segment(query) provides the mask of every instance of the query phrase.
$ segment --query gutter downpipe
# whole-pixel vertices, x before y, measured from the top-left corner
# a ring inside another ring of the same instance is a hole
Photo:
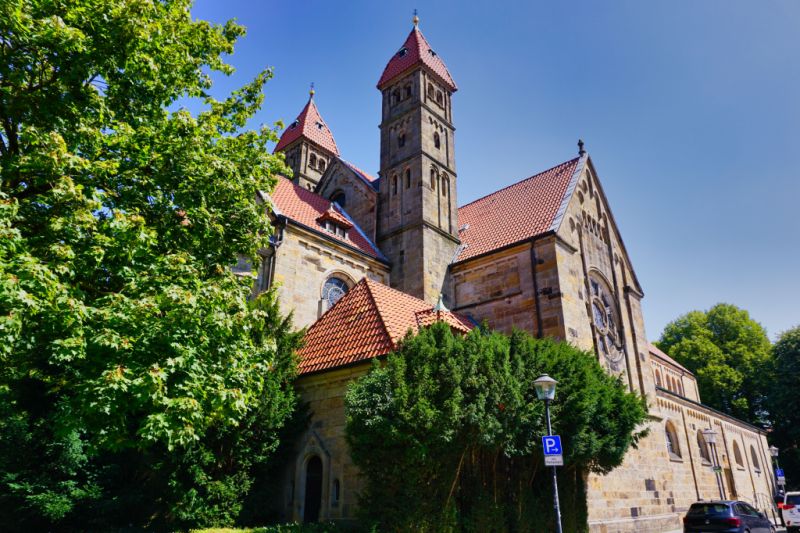
[[[534,298],[536,314],[537,330],[537,338],[542,338],[543,334],[543,323],[541,313],[541,305],[538,284],[537,268],[538,264],[538,260],[535,249],[536,243],[539,239],[535,238],[530,240],[531,247],[530,252]]]

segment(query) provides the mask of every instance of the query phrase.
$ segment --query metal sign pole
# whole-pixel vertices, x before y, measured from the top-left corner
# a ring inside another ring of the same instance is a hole
[[[559,501],[557,479],[557,473],[556,466],[552,466],[554,500],[554,506],[556,517],[556,533],[562,533],[560,506]],[[552,435],[551,421],[549,407],[550,400],[546,399],[545,401],[546,411],[546,416],[548,436]]]

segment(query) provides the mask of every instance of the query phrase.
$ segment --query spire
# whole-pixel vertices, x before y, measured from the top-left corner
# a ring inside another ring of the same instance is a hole
[[[584,141],[581,139],[579,139],[577,145],[578,143],[579,152],[578,150],[579,156],[582,156],[586,154],[586,150],[584,148]]]
[[[440,318],[442,312],[449,313],[449,309],[445,305],[443,301],[443,296],[440,292],[437,303],[432,310],[437,313],[437,318]]]
[[[331,131],[322,118],[313,99],[315,93],[313,82],[309,92],[309,100],[296,119],[284,130],[279,141],[274,150],[275,152],[282,151],[291,144],[302,137],[306,139],[312,143],[333,154],[339,157],[339,151]]]
[[[388,62],[377,85],[378,89],[382,89],[399,76],[420,65],[424,66],[438,78],[450,91],[455,92],[457,87],[446,66],[442,60],[429,44],[418,28],[418,18],[415,14],[415,24],[403,45]]]

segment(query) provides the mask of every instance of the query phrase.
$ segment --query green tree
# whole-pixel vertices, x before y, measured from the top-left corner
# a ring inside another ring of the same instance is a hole
[[[0,3],[0,454],[0,503],[6,527],[49,527],[78,515],[77,506],[120,503],[113,480],[154,489],[139,496],[148,503],[125,518],[178,523],[228,521],[248,483],[249,462],[263,461],[275,444],[274,434],[291,411],[295,399],[288,382],[294,370],[290,353],[297,338],[286,333],[273,299],[249,303],[252,280],[235,276],[229,268],[242,256],[257,264],[257,251],[267,243],[270,231],[267,215],[255,202],[257,191],[272,189],[275,173],[287,171],[281,157],[270,155],[266,144],[278,138],[275,129],[245,130],[244,126],[261,105],[270,69],[220,101],[210,96],[212,73],[230,74],[234,70],[223,61],[245,29],[231,21],[221,26],[191,19],[189,0],[8,0]],[[203,111],[174,110],[182,99],[194,99]]]
[[[771,344],[763,327],[750,317],[749,313],[733,305],[721,303],[706,311],[692,311],[670,323],[665,327],[657,346],[694,373],[697,379],[701,397],[705,403],[719,410],[754,424],[763,424],[766,420],[764,396],[769,384],[771,353]]]
[[[800,388],[800,325],[783,332],[773,348],[774,362],[773,382],[767,393],[767,404],[772,422],[771,443],[780,448],[780,463],[786,472],[787,488],[795,490],[800,489],[800,412],[798,412],[798,392]]]
[[[604,372],[594,355],[582,352],[565,343],[535,339],[520,331],[508,336],[477,329],[465,336],[454,335],[446,324],[439,323],[405,339],[398,351],[382,362],[376,361],[368,374],[351,385],[346,395],[347,437],[353,458],[367,481],[360,506],[369,522],[377,522],[384,531],[553,531],[549,470],[544,468],[540,437],[546,434],[543,402],[537,400],[532,382],[542,373],[548,373],[560,382],[552,410],[554,429],[564,439],[565,463],[559,474],[567,532],[586,530],[584,475],[588,472],[607,472],[620,464],[627,450],[642,435],[635,430],[647,417],[643,399],[627,392],[622,382]]]

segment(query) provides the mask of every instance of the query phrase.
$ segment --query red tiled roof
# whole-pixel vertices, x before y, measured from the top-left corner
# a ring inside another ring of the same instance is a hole
[[[339,152],[332,133],[322,118],[312,97],[308,102],[296,119],[283,133],[279,141],[274,150],[275,153],[284,149],[293,142],[301,137],[304,137],[328,151],[338,156]]]
[[[332,239],[345,243],[358,249],[371,257],[383,259],[383,256],[378,249],[340,208],[330,201],[319,195],[295,184],[287,178],[280,177],[274,190],[270,196],[276,213],[317,231]],[[318,220],[330,210],[333,210],[333,216],[330,212],[327,216],[341,217],[354,226],[347,233],[347,238],[343,238],[337,235],[325,231]]]
[[[444,84],[452,91],[456,91],[457,87],[442,59],[433,50],[417,27],[415,26],[400,49],[387,64],[379,81],[377,87],[381,89],[392,80],[409,69],[420,64],[424,65],[439,77]]]
[[[463,229],[458,233],[463,247],[456,261],[461,261],[519,242],[529,239],[555,228],[560,220],[575,184],[573,177],[582,166],[580,157],[571,160],[498,191],[459,208],[458,213],[458,221]]]
[[[367,278],[363,278],[329,310],[309,328],[304,338],[304,345],[299,351],[299,373],[303,374],[334,368],[384,355],[393,351],[409,329],[415,332],[440,318],[458,331],[467,332],[473,327],[470,321],[464,317],[448,311],[437,312],[426,302]]]
[[[649,350],[651,354],[661,359],[686,372],[691,375],[694,374],[667,354],[652,344],[649,344]]]

